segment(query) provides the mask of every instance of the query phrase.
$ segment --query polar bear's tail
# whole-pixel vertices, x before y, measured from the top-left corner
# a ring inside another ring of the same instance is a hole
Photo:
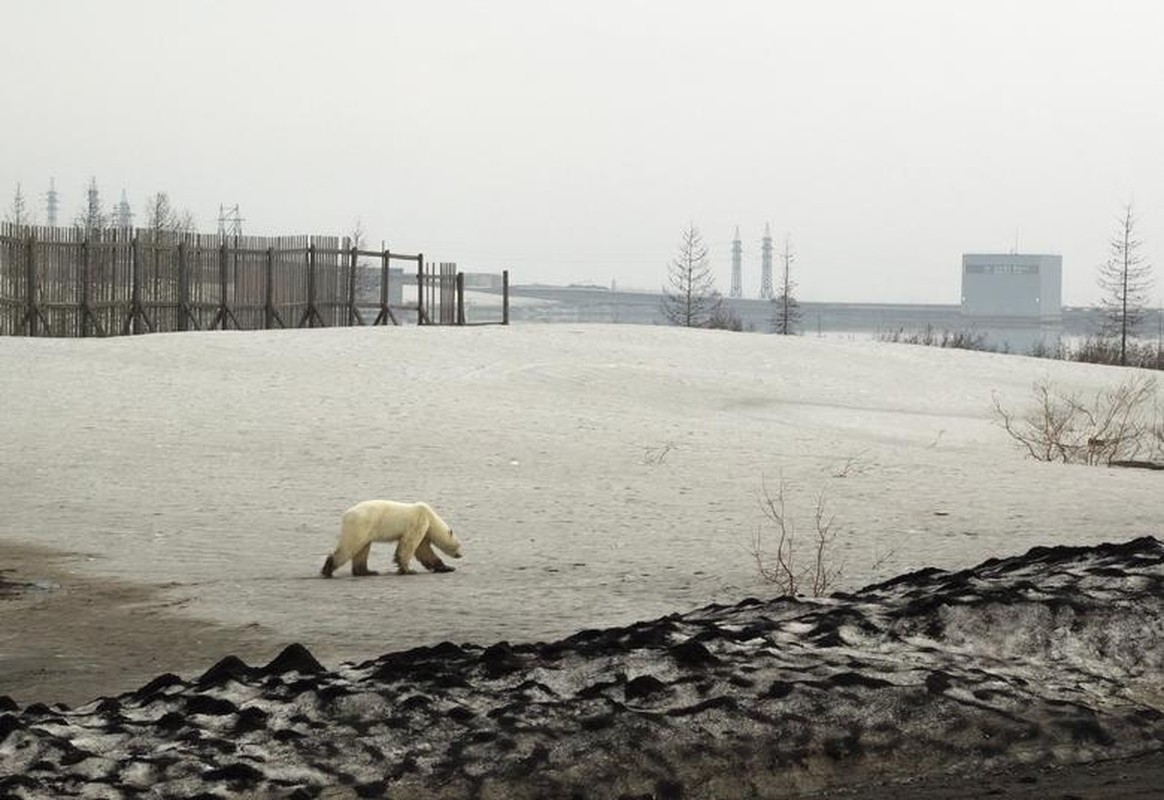
[[[324,578],[331,578],[336,567],[334,557],[333,555],[329,555],[326,559],[320,573]]]

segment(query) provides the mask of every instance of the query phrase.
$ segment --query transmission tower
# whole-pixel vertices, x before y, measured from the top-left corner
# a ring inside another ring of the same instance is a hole
[[[55,189],[55,179],[50,177],[50,186],[46,196],[46,222],[49,227],[56,227],[58,223],[57,220],[57,215],[59,207],[59,194]]]
[[[218,231],[220,238],[224,239],[228,237],[237,238],[242,236],[242,224],[244,220],[241,216],[239,205],[227,206],[220,204],[220,211],[218,219]]]
[[[737,298],[742,297],[742,246],[738,225],[735,230],[735,234],[732,244],[732,263],[730,297]]]
[[[772,285],[772,241],[769,224],[766,222],[764,236],[762,240],[761,254],[762,253],[761,276],[760,299],[772,299],[774,296]]]
[[[115,207],[114,213],[116,226],[121,229],[128,229],[132,227],[133,214],[130,207],[125,190],[123,188],[119,202]]]
[[[105,227],[108,221],[102,209],[99,188],[95,177],[91,177],[87,190],[87,201],[84,225],[85,231],[99,231]]]

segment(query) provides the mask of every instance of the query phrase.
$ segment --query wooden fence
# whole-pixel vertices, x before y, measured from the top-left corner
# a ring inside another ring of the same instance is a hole
[[[453,264],[426,264],[423,255],[361,250],[334,236],[229,237],[201,234],[176,234],[145,229],[115,229],[90,232],[80,229],[0,225],[0,335],[83,337],[170,331],[381,325],[413,321],[419,324],[466,324],[462,276]],[[508,324],[508,277],[505,273],[501,317],[485,324]],[[415,287],[412,302],[404,302],[404,284]],[[398,262],[412,265],[406,272],[393,265]]]

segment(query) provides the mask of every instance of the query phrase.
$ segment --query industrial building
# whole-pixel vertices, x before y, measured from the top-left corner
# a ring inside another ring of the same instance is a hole
[[[1062,259],[1061,255],[1008,253],[1004,254],[964,254],[962,258],[961,315],[964,329],[985,335],[990,346],[1020,353],[1027,352],[1039,345],[1054,346],[1062,335]]]

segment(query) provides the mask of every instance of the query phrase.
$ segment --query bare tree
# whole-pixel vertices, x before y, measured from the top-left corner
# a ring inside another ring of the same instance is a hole
[[[361,218],[357,217],[352,226],[349,236],[351,246],[357,249],[364,249],[366,234]]]
[[[74,226],[81,228],[88,232],[99,232],[108,227],[109,219],[104,209],[99,190],[95,177],[91,177],[86,192],[86,200],[85,205],[74,218]]]
[[[1143,242],[1136,237],[1136,219],[1130,202],[1118,220],[1117,232],[1109,242],[1109,258],[1099,269],[1098,283],[1106,293],[1101,302],[1104,315],[1104,334],[1119,341],[1119,365],[1127,365],[1128,340],[1135,337],[1137,329],[1145,316],[1149,290],[1152,284],[1151,267],[1139,252]]]
[[[707,327],[716,316],[722,300],[715,288],[708,260],[708,250],[699,231],[693,224],[689,224],[683,232],[678,255],[669,264],[668,285],[664,287],[663,312],[669,323],[686,327]]]
[[[5,215],[6,221],[18,226],[26,226],[32,224],[32,216],[29,210],[25,196],[23,192],[21,183],[17,182],[13,200]]]
[[[786,235],[784,242],[783,249],[779,255],[781,262],[781,276],[778,294],[772,301],[774,308],[772,324],[772,332],[783,335],[794,335],[801,318],[800,308],[794,296],[795,283],[791,276],[791,266],[796,257],[792,251],[789,239]]]
[[[164,192],[157,192],[146,199],[146,229],[152,232],[155,238],[160,238],[160,236],[171,231],[175,224],[175,215],[168,194]]]
[[[365,257],[357,255],[354,263],[355,269],[355,291],[360,298],[371,300],[377,297],[380,281],[379,270],[371,268],[375,265]],[[367,234],[361,218],[357,217],[345,238],[344,248],[353,248],[358,251],[368,250]]]
[[[193,215],[188,209],[177,210],[173,205],[167,192],[160,191],[146,198],[146,229],[152,232],[154,239],[194,232],[196,227]]]
[[[367,235],[361,218],[357,217],[352,226],[350,231],[347,235],[346,247],[350,248],[354,248],[358,251],[367,250]],[[357,256],[356,263],[356,267],[363,267],[367,265],[366,260],[362,257]]]

